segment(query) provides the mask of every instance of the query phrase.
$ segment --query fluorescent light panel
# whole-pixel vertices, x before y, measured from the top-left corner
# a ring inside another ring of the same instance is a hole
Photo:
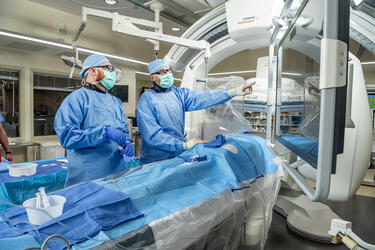
[[[363,62],[360,64],[364,65],[368,65],[375,64],[375,61],[371,62],[371,61],[367,62]]]
[[[0,30],[0,35],[26,40],[48,45],[65,48],[68,49],[72,49],[74,48],[70,45],[63,44],[61,43],[51,42],[46,40],[40,39],[35,38],[22,35],[12,33],[1,31]]]
[[[6,36],[34,42],[63,48],[68,49],[72,49],[74,48],[70,45],[65,44],[61,43],[53,42],[45,40],[17,34],[8,32],[0,31],[0,35]],[[77,47],[78,51],[80,51],[93,54],[99,54],[112,58],[120,60],[139,64],[143,65],[147,65],[147,63],[145,62],[140,61],[128,58],[118,56],[106,53],[88,49]]]
[[[299,76],[301,76],[301,74],[299,73],[286,72],[282,72],[283,75]]]

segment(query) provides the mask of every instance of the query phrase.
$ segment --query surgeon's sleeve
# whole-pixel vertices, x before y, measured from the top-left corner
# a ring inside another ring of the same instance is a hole
[[[73,93],[65,99],[58,110],[55,117],[54,124],[55,131],[58,136],[60,142],[64,148],[69,149],[79,149],[83,148],[94,147],[106,141],[105,127],[97,127],[86,129],[81,129],[81,125],[83,122],[85,117],[83,105],[83,100],[79,98],[79,96]]]
[[[231,98],[228,94],[228,89],[217,90],[209,91],[204,91],[192,90],[185,88],[180,88],[179,90],[183,96],[184,100],[184,105],[185,111],[190,111],[201,110],[213,106],[224,103],[231,99]]]
[[[126,137],[126,141],[129,141],[130,143],[131,139],[130,138],[128,129],[127,124],[125,113],[123,108],[121,100],[117,99],[121,115],[120,120],[121,118],[123,125],[124,123],[124,127],[120,129],[124,132],[124,133]]]
[[[164,132],[162,127],[160,127],[153,113],[152,104],[145,98],[141,97],[138,103],[137,110],[137,124],[143,140],[146,144],[152,147],[170,152],[183,152],[183,141],[176,138],[175,137]]]

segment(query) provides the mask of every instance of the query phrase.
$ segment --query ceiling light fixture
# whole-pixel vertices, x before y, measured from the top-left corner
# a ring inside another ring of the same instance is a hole
[[[301,74],[299,73],[286,72],[282,72],[283,75],[299,76],[301,76]]]
[[[113,5],[117,4],[117,1],[115,0],[105,0],[105,3],[109,5]]]
[[[41,39],[30,37],[18,34],[8,32],[0,31],[0,35],[1,35],[9,37],[16,38],[29,41],[35,42],[48,45],[64,48],[68,49],[72,49],[74,48],[70,45],[54,42],[49,41]]]
[[[106,53],[93,50],[82,48],[78,48],[78,50],[84,52],[92,54],[97,54],[104,55],[104,56],[120,60],[130,62],[136,63],[144,65],[148,65],[148,63],[132,59],[118,56]]]
[[[172,27],[171,30],[174,31],[180,31],[182,29],[178,27]]]
[[[363,62],[360,64],[365,65],[375,64],[375,61],[370,61],[368,62]]]
[[[9,32],[1,31],[0,29],[0,35],[29,41],[48,45],[67,49],[72,49],[73,51],[73,47],[71,45],[60,43],[48,41],[43,39],[35,38],[19,34]],[[147,65],[148,63],[141,61],[140,61],[133,59],[122,57],[102,52],[83,48],[77,47],[78,51],[85,52],[91,54],[99,54],[112,58],[124,61],[129,62],[135,63],[143,65]]]

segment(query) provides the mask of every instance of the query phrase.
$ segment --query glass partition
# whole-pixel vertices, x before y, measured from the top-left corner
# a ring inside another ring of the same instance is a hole
[[[3,118],[2,124],[6,132],[8,137],[19,137],[19,76],[19,71],[0,69],[0,111]]]
[[[69,79],[71,78],[60,76],[43,74],[41,73],[34,73],[34,136],[38,136],[55,135],[54,126],[54,118],[57,111],[65,97],[71,93],[72,91],[81,86],[81,80],[77,78]]]

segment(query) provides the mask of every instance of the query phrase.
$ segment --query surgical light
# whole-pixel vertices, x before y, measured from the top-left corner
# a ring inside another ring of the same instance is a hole
[[[116,0],[105,0],[105,3],[110,5],[114,5],[118,3],[117,2]]]

